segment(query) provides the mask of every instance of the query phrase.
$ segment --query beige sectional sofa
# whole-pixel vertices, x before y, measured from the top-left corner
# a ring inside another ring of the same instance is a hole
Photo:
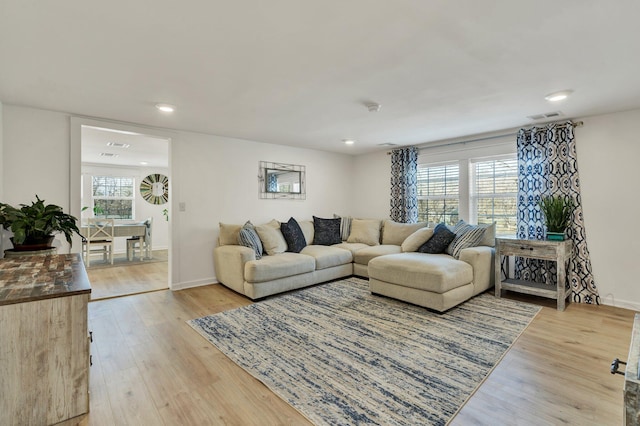
[[[354,219],[348,236],[343,232],[343,241],[332,245],[307,245],[298,253],[286,252],[286,243],[283,251],[282,241],[274,242],[264,232],[259,234],[266,250],[270,248],[271,254],[258,259],[254,249],[237,244],[237,230],[242,226],[220,224],[219,246],[214,249],[214,263],[218,281],[228,287],[255,300],[271,295],[353,275],[368,277],[372,293],[395,298],[442,312],[493,286],[493,242],[495,235],[495,227],[487,227],[481,245],[460,250],[458,260],[449,254],[433,254],[415,252],[424,240],[428,240],[433,232],[422,224],[400,224],[392,221],[362,220]],[[314,239],[313,221],[299,221],[305,240],[311,243]],[[259,231],[266,231],[276,238],[278,222],[274,221],[255,228]]]

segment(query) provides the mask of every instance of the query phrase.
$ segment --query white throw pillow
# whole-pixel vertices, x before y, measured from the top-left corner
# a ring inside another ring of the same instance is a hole
[[[421,222],[409,224],[396,222],[392,220],[385,220],[382,232],[382,244],[387,245],[401,245],[405,239],[416,231],[426,226],[426,222]]]
[[[279,221],[273,220],[266,224],[256,226],[256,231],[258,234],[262,243],[264,251],[269,255],[273,255],[279,253],[284,253],[287,249],[287,244],[281,231]]]
[[[491,247],[495,247],[496,227],[496,222],[491,223],[493,224],[487,225],[483,224],[478,226],[485,228],[485,232],[482,241],[478,245]]]
[[[434,230],[433,228],[421,228],[410,235],[405,239],[401,245],[402,252],[415,252],[425,243],[433,236]]]

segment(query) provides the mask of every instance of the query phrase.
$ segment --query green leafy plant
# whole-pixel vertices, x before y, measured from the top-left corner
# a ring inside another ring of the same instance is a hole
[[[547,196],[542,198],[538,204],[545,218],[545,222],[548,232],[560,233],[564,233],[569,224],[574,208],[574,204],[571,198],[559,196]]]
[[[45,239],[59,232],[64,234],[68,243],[72,245],[72,236],[74,232],[80,235],[79,229],[76,224],[77,220],[74,216],[64,213],[62,208],[56,205],[51,204],[45,205],[45,202],[36,195],[37,201],[32,202],[31,205],[21,204],[19,208],[14,207],[5,203],[0,203],[0,225],[13,232],[13,243],[19,245]]]
[[[168,210],[166,207],[165,209],[163,209],[162,213],[165,217],[165,220],[168,221],[169,221]]]

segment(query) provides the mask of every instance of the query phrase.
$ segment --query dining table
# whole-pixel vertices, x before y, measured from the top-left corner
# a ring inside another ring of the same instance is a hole
[[[150,245],[145,244],[146,228],[145,222],[141,222],[137,223],[118,223],[114,225],[114,238],[122,237],[126,238],[133,237],[140,237],[140,244],[144,249],[146,258],[151,259],[152,255]],[[82,236],[87,237],[89,234],[89,228],[86,224],[80,227],[80,232]]]

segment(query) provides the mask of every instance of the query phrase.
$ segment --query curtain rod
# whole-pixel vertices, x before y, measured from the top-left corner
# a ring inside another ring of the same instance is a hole
[[[501,138],[509,136],[516,136],[519,131],[512,131],[512,132],[501,134],[489,136],[466,140],[460,141],[437,144],[436,145],[424,144],[416,146],[418,149],[425,148],[432,148],[464,144],[489,140]],[[584,125],[584,121],[580,121],[572,122],[568,122],[574,127],[580,127]],[[557,126],[560,127],[564,127],[569,123],[562,123]],[[535,126],[531,128],[524,129],[525,132],[530,132]],[[388,151],[386,155],[391,155],[393,151]],[[541,123],[544,124],[552,124],[550,123]]]

